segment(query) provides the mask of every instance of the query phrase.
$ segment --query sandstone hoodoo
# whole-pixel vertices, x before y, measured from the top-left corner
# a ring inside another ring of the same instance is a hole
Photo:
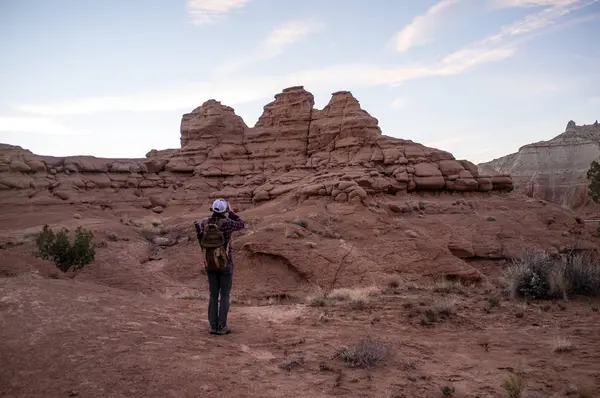
[[[568,123],[564,132],[548,141],[541,141],[523,146],[515,153],[478,165],[481,172],[510,174],[513,180],[516,192],[535,198],[547,200],[568,208],[580,208],[589,203],[588,194],[588,183],[586,175],[592,161],[600,159],[600,127],[596,121],[594,124],[578,126],[572,119]]]
[[[348,91],[336,92],[322,110],[314,109],[314,96],[301,86],[286,88],[267,104],[255,127],[249,128],[232,108],[211,99],[184,116],[181,123],[181,148],[161,151],[151,150],[145,159],[104,159],[87,156],[59,158],[36,155],[19,147],[2,145],[0,163],[0,202],[50,204],[62,201],[73,203],[87,203],[101,200],[136,204],[160,211],[170,203],[183,204],[208,199],[208,193],[246,203],[255,203],[288,194],[304,199],[315,196],[329,196],[339,202],[365,203],[373,195],[420,191],[481,192],[512,190],[512,180],[508,174],[480,174],[476,166],[467,160],[456,160],[450,153],[406,140],[382,135],[377,119],[371,116]]]

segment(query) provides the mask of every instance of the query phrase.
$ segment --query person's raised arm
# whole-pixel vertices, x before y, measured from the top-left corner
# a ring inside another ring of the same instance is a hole
[[[225,228],[226,228],[228,232],[232,232],[240,230],[244,228],[245,227],[245,223],[230,207],[229,210],[227,222]]]

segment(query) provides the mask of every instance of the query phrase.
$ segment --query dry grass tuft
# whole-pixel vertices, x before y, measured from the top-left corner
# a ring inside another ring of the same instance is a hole
[[[170,232],[167,226],[163,225],[161,220],[157,219],[153,219],[147,222],[146,222],[139,227],[139,233],[148,241],[152,242],[155,237],[159,236],[163,236]]]
[[[371,298],[381,295],[381,290],[375,286],[369,286],[371,287],[355,288],[340,288],[332,290],[329,294],[319,288],[317,289],[315,293],[307,298],[307,301],[310,306],[319,307],[324,307],[331,303],[346,303],[351,309],[362,309],[367,307],[370,302]]]
[[[521,372],[516,372],[518,373],[511,374],[506,378],[503,384],[503,388],[506,390],[508,398],[518,398],[522,397],[526,384],[526,380],[525,375]]]
[[[574,346],[570,340],[564,337],[555,337],[552,343],[553,351],[559,353],[568,352],[573,351],[575,347]]]
[[[437,299],[430,305],[428,305],[424,302],[420,303],[421,307],[410,307],[409,316],[410,317],[421,315],[421,325],[427,325],[439,321],[456,314],[456,300],[448,297],[442,297]]]
[[[433,292],[450,294],[448,293],[461,294],[465,294],[468,288],[459,280],[453,281],[443,278],[436,282],[431,288]]]
[[[386,287],[390,289],[397,289],[402,285],[402,281],[399,277],[395,276],[390,276],[392,277],[387,278],[386,283]]]
[[[384,341],[368,337],[361,339],[355,345],[340,348],[334,355],[334,359],[341,359],[349,365],[364,368],[372,368],[382,361],[388,358],[391,354],[391,348],[389,344]]]
[[[302,356],[293,356],[283,360],[278,366],[279,366],[279,368],[283,369],[289,372],[290,371],[294,368],[298,367],[304,364],[304,357]]]
[[[376,297],[381,294],[381,290],[376,286],[369,286],[371,287],[357,288],[342,288],[334,289],[328,296],[330,299],[338,301],[361,301],[368,302],[371,297]]]
[[[456,306],[457,300],[448,298],[442,298],[436,300],[433,305],[433,309],[435,313],[443,316],[448,316],[456,314]]]

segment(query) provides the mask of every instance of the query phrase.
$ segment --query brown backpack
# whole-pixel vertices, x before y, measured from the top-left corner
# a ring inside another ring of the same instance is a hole
[[[226,267],[228,260],[228,248],[229,244],[220,228],[222,224],[223,220],[217,220],[216,223],[207,224],[204,230],[200,243],[203,253],[205,265],[205,269],[213,271],[221,270]]]

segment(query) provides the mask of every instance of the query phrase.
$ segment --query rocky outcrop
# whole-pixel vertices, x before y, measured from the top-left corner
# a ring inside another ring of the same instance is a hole
[[[526,145],[520,148],[518,152],[478,165],[480,171],[488,174],[497,173],[511,174],[516,191],[534,198],[547,200],[568,208],[578,208],[588,203],[586,174],[591,162],[600,158],[600,128],[597,124],[577,126],[573,120],[568,122],[565,132],[548,141],[542,141]]]
[[[395,194],[399,192],[428,191],[480,192],[512,190],[512,179],[507,175],[488,175],[479,172],[475,165],[465,160],[456,160],[450,153],[413,142],[382,135],[377,119],[371,116],[348,91],[336,92],[322,110],[314,109],[314,96],[299,86],[285,89],[268,104],[254,127],[249,128],[233,109],[211,99],[183,117],[181,123],[181,148],[161,151],[151,150],[144,159],[103,159],[87,156],[60,158],[36,155],[19,147],[3,145],[0,149],[0,200],[25,203],[100,202],[109,207],[126,201],[159,212],[171,203],[193,203],[218,196],[233,198],[238,202],[261,202],[287,193],[302,200],[315,196],[328,196],[339,202],[363,203],[372,195]]]

